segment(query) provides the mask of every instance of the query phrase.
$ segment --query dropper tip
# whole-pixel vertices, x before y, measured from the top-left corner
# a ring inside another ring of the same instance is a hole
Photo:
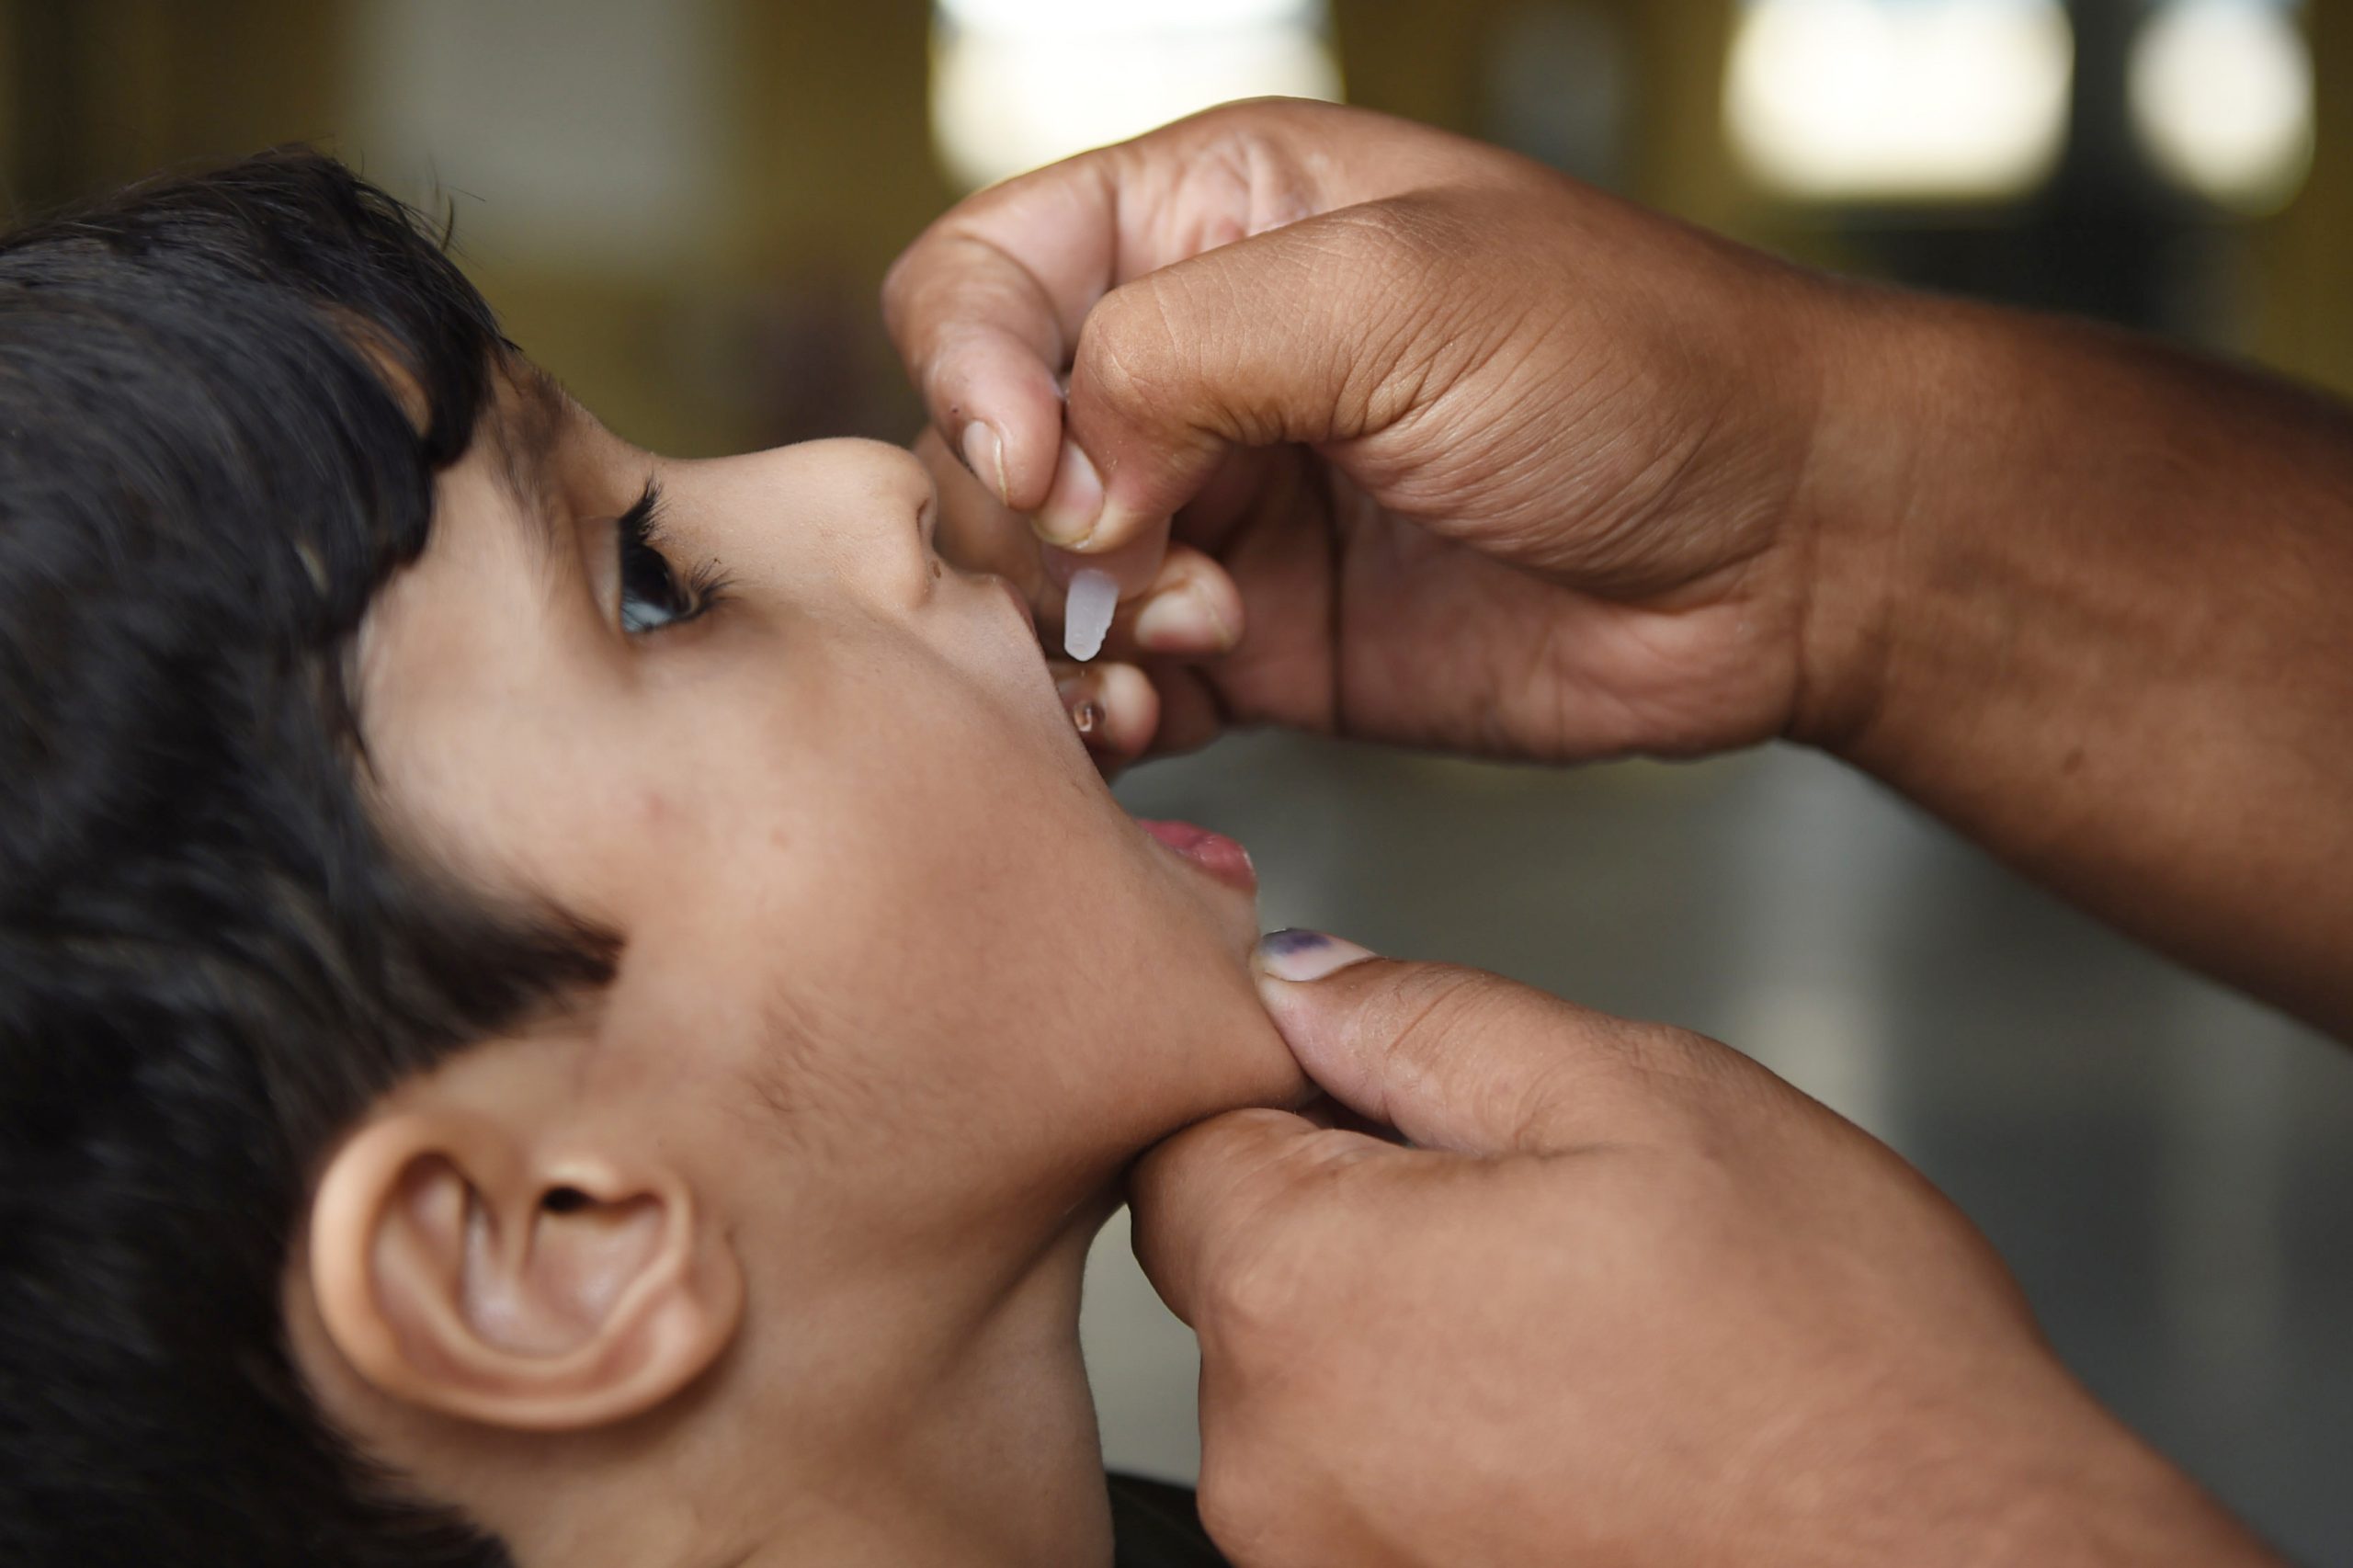
[[[1068,586],[1064,618],[1064,650],[1068,657],[1082,663],[1091,661],[1101,650],[1117,607],[1118,592],[1116,582],[1107,574],[1095,568],[1083,568],[1074,573]]]

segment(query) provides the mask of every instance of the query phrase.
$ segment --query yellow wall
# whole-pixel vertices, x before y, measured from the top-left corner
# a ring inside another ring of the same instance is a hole
[[[910,0],[662,0],[713,6],[725,42],[719,98],[725,203],[676,268],[654,278],[489,256],[469,263],[517,337],[629,435],[686,452],[707,451],[836,426],[902,436],[916,415],[875,318],[875,290],[891,256],[952,197],[933,158],[926,119],[927,6]],[[348,140],[352,0],[0,0],[0,72],[9,94],[0,122],[0,170],[18,208],[44,206],[170,164],[227,156],[286,140],[318,140],[364,156]],[[1744,185],[1722,142],[1718,76],[1736,0],[1610,0],[1630,43],[1638,117],[1627,181],[1633,194],[1700,222],[1817,260],[1837,260],[1825,231],[1761,201]],[[2323,91],[2321,148],[2309,188],[2287,213],[2246,231],[2246,275],[2260,353],[2298,372],[2353,392],[2353,97]],[[1335,37],[1354,100],[1461,130],[1476,131],[1482,47],[1509,0],[1334,0]],[[2312,6],[2323,82],[2353,85],[2353,28],[2341,6]],[[560,20],[563,0],[536,0]]]
[[[2257,293],[2258,352],[2264,359],[2343,393],[2353,396],[2353,15],[2345,5],[2316,0],[2306,11],[2319,79],[2317,139],[2312,176],[2293,204],[2256,235],[2254,282]]]

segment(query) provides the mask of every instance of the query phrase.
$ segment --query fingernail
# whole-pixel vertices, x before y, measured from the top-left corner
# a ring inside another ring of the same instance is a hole
[[[991,426],[977,420],[966,425],[961,437],[961,447],[967,467],[985,485],[992,485],[1000,504],[1009,505],[1002,438]]]
[[[1136,613],[1132,630],[1137,644],[1149,652],[1169,654],[1200,654],[1226,653],[1235,645],[1236,639],[1209,597],[1198,585],[1184,582],[1146,600]]]
[[[1076,445],[1064,441],[1051,493],[1034,519],[1037,531],[1049,543],[1067,547],[1082,544],[1095,530],[1105,501],[1102,482],[1093,463]]]
[[[1357,944],[1313,930],[1287,929],[1262,937],[1254,952],[1253,964],[1264,974],[1284,982],[1305,983],[1320,980],[1345,968],[1378,956]]]

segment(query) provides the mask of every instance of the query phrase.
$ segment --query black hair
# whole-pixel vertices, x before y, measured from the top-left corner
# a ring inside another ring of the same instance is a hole
[[[362,805],[363,753],[344,666],[370,598],[427,540],[435,475],[466,450],[507,353],[488,308],[412,212],[324,156],[296,150],[142,187],[0,238],[0,1562],[15,1565],[479,1565],[507,1561],[498,1543],[400,1492],[326,1428],[292,1366],[280,1317],[281,1278],[316,1161],[377,1096],[446,1055],[611,973],[613,942],[546,913],[495,909],[391,848]]]

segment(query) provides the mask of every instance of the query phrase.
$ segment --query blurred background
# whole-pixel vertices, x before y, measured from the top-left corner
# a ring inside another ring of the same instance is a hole
[[[685,456],[847,432],[905,439],[920,418],[876,321],[881,272],[924,222],[974,186],[1222,99],[1273,92],[1339,97],[1483,136],[1735,236],[1825,267],[2127,323],[2353,392],[2353,9],[2333,0],[0,0],[0,180],[17,214],[156,169],[301,139],[327,145],[400,193],[448,208],[461,256],[521,343],[627,437]],[[2097,1392],[2302,1561],[2353,1562],[2353,1057],[2104,933],[1868,784],[1813,756],[1779,750],[1704,764],[1539,773],[1249,735],[1126,780],[1132,805],[1233,831],[1258,852],[1267,922],[1333,927],[1386,951],[1483,964],[1609,1010],[1674,1021],[1733,1041],[1895,1144],[1956,1197],[2009,1256],[2061,1350]],[[1086,1325],[1114,1462],[1179,1478],[1194,1469],[1191,1345],[1135,1274],[1116,1225],[1096,1258]]]

